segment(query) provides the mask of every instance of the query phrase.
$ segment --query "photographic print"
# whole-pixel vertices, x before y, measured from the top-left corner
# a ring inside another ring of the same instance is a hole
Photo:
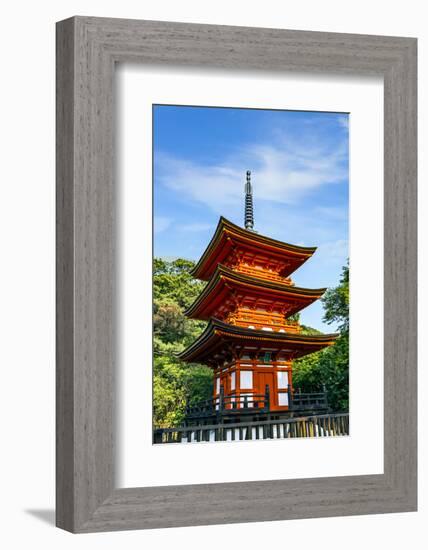
[[[317,32],[274,29],[74,16],[57,24],[57,77],[56,402],[56,525],[72,532],[97,532],[412,511],[417,508],[416,338],[417,42],[414,38]]]
[[[189,443],[341,436],[349,435],[349,262],[348,239],[349,165],[349,114],[343,113],[167,105],[153,105],[153,443]]]

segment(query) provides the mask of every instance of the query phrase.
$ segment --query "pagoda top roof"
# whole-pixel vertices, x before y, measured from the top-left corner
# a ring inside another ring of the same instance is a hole
[[[221,350],[229,347],[230,343],[237,345],[275,349],[279,352],[290,351],[295,359],[322,349],[333,344],[338,337],[339,333],[309,335],[274,332],[246,328],[222,322],[217,319],[212,319],[208,324],[204,332],[186,349],[177,356],[182,360],[188,362],[212,362],[213,356],[221,352]]]
[[[185,311],[185,315],[192,318],[209,319],[219,304],[224,303],[226,297],[234,291],[256,296],[274,302],[291,303],[286,316],[294,314],[318,299],[324,294],[327,288],[313,289],[303,288],[276,281],[270,281],[232,270],[220,264],[216,268],[210,280],[191,306]]]
[[[210,242],[196,265],[191,273],[194,277],[203,280],[208,280],[213,273],[218,263],[224,263],[224,260],[230,252],[232,247],[232,243],[239,244],[250,248],[255,251],[275,257],[279,259],[288,259],[288,267],[283,274],[286,277],[293,272],[305,262],[316,251],[316,247],[304,247],[290,244],[276,240],[258,233],[238,226],[221,216],[214,234]]]

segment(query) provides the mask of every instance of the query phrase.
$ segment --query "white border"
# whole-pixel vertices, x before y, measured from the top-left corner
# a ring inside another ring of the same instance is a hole
[[[118,487],[128,487],[368,474],[383,473],[383,83],[379,78],[295,75],[284,76],[229,73],[182,69],[176,70],[125,65],[117,70],[118,110],[118,190],[119,202],[118,281],[118,382],[117,409],[118,447],[116,482]],[[342,438],[310,439],[220,443],[202,443],[195,445],[152,445],[151,294],[152,246],[152,187],[151,183],[152,143],[152,103],[228,106],[345,112],[350,112],[350,239],[351,281],[350,410],[351,436]]]

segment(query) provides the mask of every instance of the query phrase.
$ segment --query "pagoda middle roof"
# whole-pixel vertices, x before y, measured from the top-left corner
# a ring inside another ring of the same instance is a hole
[[[287,266],[282,274],[285,278],[299,267],[316,252],[316,247],[304,247],[283,242],[271,238],[238,226],[221,216],[214,234],[210,242],[196,265],[191,273],[194,277],[203,280],[209,280],[215,269],[217,264],[224,263],[225,258],[231,253],[233,245],[240,245],[253,250],[257,253],[268,255],[277,259],[287,260]]]
[[[318,334],[312,335],[272,332],[247,328],[229,324],[213,318],[204,331],[191,345],[177,356],[182,360],[188,362],[196,362],[207,363],[213,360],[216,355],[220,354],[225,350],[229,349],[230,344],[243,347],[247,346],[273,349],[279,352],[288,352],[296,358],[318,351],[333,344],[340,334]]]
[[[284,283],[259,278],[232,270],[222,265],[218,265],[210,280],[191,306],[185,311],[185,315],[191,318],[207,320],[212,316],[216,309],[232,295],[237,293],[247,296],[253,296],[259,299],[267,300],[272,303],[277,302],[290,305],[287,311],[287,316],[294,314],[318,299],[324,294],[326,288],[314,289],[301,288]]]

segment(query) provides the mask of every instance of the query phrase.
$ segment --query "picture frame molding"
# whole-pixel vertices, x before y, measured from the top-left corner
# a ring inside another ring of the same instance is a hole
[[[130,529],[141,529],[409,511],[417,509],[417,169],[417,40],[412,38],[86,17],[74,17],[57,23],[57,85],[56,181],[57,189],[56,300],[57,306],[56,371],[56,526],[76,533]],[[121,62],[149,65],[200,67],[242,71],[327,73],[383,76],[384,84],[384,474],[117,489],[114,480],[116,453],[115,386],[116,251],[114,78],[115,64]]]

